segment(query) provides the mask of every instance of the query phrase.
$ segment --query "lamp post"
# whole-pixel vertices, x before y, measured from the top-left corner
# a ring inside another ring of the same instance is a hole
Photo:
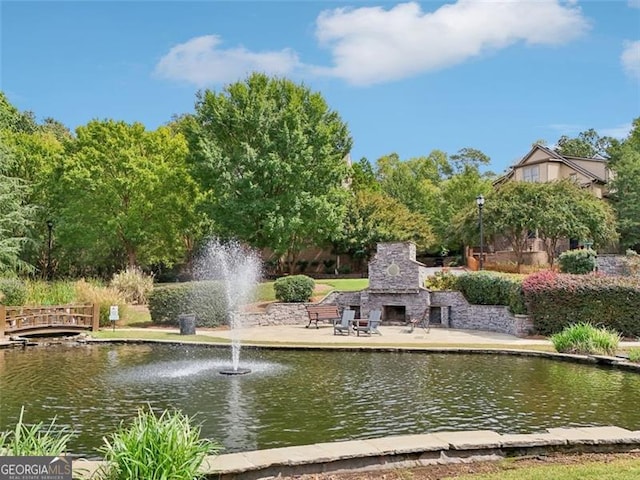
[[[482,214],[483,208],[485,201],[484,196],[480,194],[476,198],[476,202],[478,207],[479,219],[480,246],[479,270],[483,270],[483,266],[484,262],[483,263],[484,250],[483,227]]]
[[[46,275],[46,280],[51,280],[51,260],[52,240],[52,236],[53,220],[47,220],[48,235],[47,252]]]

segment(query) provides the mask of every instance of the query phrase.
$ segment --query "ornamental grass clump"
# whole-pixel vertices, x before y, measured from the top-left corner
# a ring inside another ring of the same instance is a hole
[[[206,455],[218,453],[222,447],[216,442],[200,438],[200,428],[193,426],[191,418],[179,412],[164,411],[158,418],[151,410],[140,409],[137,416],[128,428],[120,427],[119,431],[113,434],[110,439],[104,438],[105,445],[101,450],[108,464],[103,470],[103,478],[107,480],[127,480],[134,479],[157,480],[163,479],[180,480],[190,480],[204,478],[198,471]]]
[[[130,267],[125,270],[115,274],[110,282],[110,286],[120,292],[128,303],[143,305],[147,303],[148,296],[153,289],[153,285],[154,279],[153,275],[146,275],[140,268],[134,267]]]
[[[560,332],[551,336],[551,341],[557,351],[562,353],[583,354],[593,354],[614,355],[618,347],[621,337],[619,333],[602,327],[596,327],[586,322],[582,322],[571,325]]]
[[[62,454],[66,451],[68,441],[69,441],[73,434],[65,427],[57,426],[54,418],[46,428],[42,422],[30,426],[24,423],[23,419],[24,413],[24,407],[22,407],[19,419],[14,430],[0,433],[0,456],[58,456]]]
[[[640,363],[640,348],[631,348],[628,353],[628,357],[631,362]]]

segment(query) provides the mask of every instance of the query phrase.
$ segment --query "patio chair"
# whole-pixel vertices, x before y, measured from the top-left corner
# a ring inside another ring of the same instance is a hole
[[[358,337],[362,331],[362,333],[370,336],[375,333],[381,335],[378,329],[381,319],[381,310],[376,309],[370,311],[367,319],[363,321],[356,322],[354,327]]]
[[[346,309],[343,310],[341,318],[334,321],[334,335],[342,335],[345,331],[348,336],[352,327],[352,323],[355,317],[355,310]]]

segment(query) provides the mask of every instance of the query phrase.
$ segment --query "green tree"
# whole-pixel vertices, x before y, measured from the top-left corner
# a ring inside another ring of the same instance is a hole
[[[341,234],[337,237],[334,243],[338,251],[350,254],[357,259],[365,260],[369,258],[376,248],[376,244],[380,242],[413,241],[419,249],[427,249],[433,245],[434,237],[429,224],[428,218],[419,213],[410,211],[404,204],[382,192],[371,190],[363,190],[352,194]]]
[[[170,265],[183,259],[185,253],[184,234],[194,218],[194,207],[198,193],[195,183],[189,175],[186,164],[187,146],[182,134],[173,134],[166,126],[153,131],[146,131],[143,125],[111,120],[99,121],[95,120],[77,129],[77,139],[67,144],[67,155],[56,171],[56,236],[70,266],[96,264],[112,271],[125,265],[146,267],[159,262]]]
[[[21,259],[21,254],[25,244],[29,242],[29,231],[31,227],[35,208],[26,202],[28,194],[28,184],[19,178],[8,175],[4,172],[10,171],[14,160],[11,156],[11,152],[4,145],[0,144],[0,274],[25,272],[32,271],[32,266]]]
[[[4,93],[0,91],[0,131],[23,132],[28,133],[32,133],[39,129],[33,113],[28,111],[24,112],[20,112],[17,108],[10,103]]]
[[[291,81],[255,73],[242,82],[231,84],[218,93],[208,90],[198,94],[194,121],[183,122],[187,127],[191,158],[195,174],[205,191],[211,192],[209,210],[221,237],[235,237],[257,248],[269,247],[279,256],[285,257],[290,271],[294,268],[300,251],[307,246],[322,244],[340,229],[345,210],[346,188],[349,170],[346,158],[353,144],[347,126],[335,111],[331,111],[321,95]]]
[[[535,209],[537,219],[536,224],[538,235],[543,241],[548,258],[549,264],[553,266],[559,240],[566,238],[575,238],[590,239],[596,247],[611,243],[617,236],[615,229],[615,215],[611,207],[604,201],[597,198],[571,181],[566,180],[556,182],[536,184],[540,190],[537,203],[531,207]]]
[[[487,194],[483,210],[483,225],[488,240],[502,237],[506,238],[516,257],[517,264],[521,265],[531,236],[537,234],[545,243],[549,261],[553,262],[558,242],[561,238],[574,237],[591,239],[596,246],[606,244],[615,239],[615,217],[611,208],[604,202],[569,181],[547,183],[525,182],[507,182],[498,189]],[[470,205],[466,211],[458,217],[456,222],[460,236],[471,243],[478,238],[478,211],[475,205]]]
[[[434,150],[427,156],[401,161],[395,153],[379,159],[377,163],[377,174],[383,191],[405,205],[411,211],[423,215],[429,223],[435,237],[432,245],[449,250],[458,250],[461,246],[461,240],[452,226],[452,220],[459,212],[464,211],[477,194],[490,192],[491,186],[489,178],[480,173],[480,167],[489,163],[491,159],[479,150],[472,148],[464,148],[449,157],[445,152]]]
[[[614,142],[610,150],[611,158],[610,165],[615,175],[610,185],[611,198],[618,217],[620,237],[620,242],[625,247],[640,251],[640,117],[633,120],[633,127],[627,139],[621,142]]]
[[[587,158],[592,158],[597,156],[606,157],[613,140],[612,137],[600,136],[593,128],[579,133],[577,137],[573,138],[563,135],[558,141],[554,151],[566,156],[573,156]]]

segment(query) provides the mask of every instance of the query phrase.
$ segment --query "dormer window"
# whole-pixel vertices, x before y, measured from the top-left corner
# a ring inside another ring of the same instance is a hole
[[[523,168],[523,181],[528,182],[539,182],[539,165],[535,165],[533,166],[528,166]]]

